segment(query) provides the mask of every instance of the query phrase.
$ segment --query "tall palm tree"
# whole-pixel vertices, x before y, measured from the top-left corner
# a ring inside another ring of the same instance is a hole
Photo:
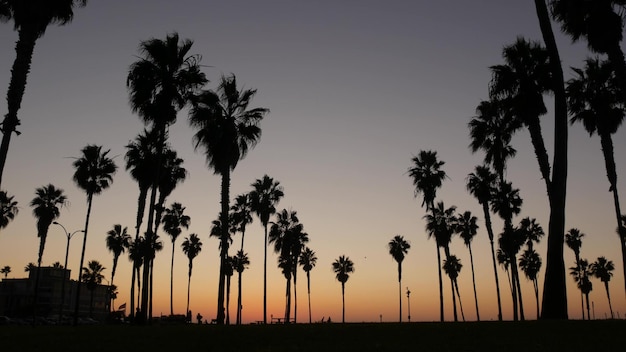
[[[122,228],[121,224],[117,224],[112,227],[114,228],[107,232],[106,242],[106,246],[109,251],[113,253],[113,265],[111,275],[111,280],[110,285],[113,286],[114,284],[114,279],[118,262],[119,257],[130,245],[131,237],[127,231],[127,227]]]
[[[575,267],[570,267],[570,274],[573,278],[577,285],[577,286],[585,296],[587,315],[588,320],[591,320],[590,311],[589,298],[589,294],[593,288],[592,284],[589,278],[592,275],[588,261],[585,259],[580,259],[577,263]]]
[[[233,205],[231,209],[233,220],[233,225],[236,226],[236,231],[242,233],[241,246],[241,251],[243,251],[245,234],[246,229],[247,225],[251,224],[253,220],[251,215],[252,211],[252,205],[250,195],[249,193],[244,193],[237,196]]]
[[[401,282],[402,274],[402,263],[407,253],[410,248],[410,244],[405,240],[403,236],[397,235],[388,243],[389,253],[392,257],[397,263],[399,292],[399,322],[402,322],[402,286]]]
[[[475,277],[473,255],[471,244],[473,239],[477,234],[477,230],[479,226],[477,224],[477,218],[472,215],[470,211],[466,211],[462,214],[457,217],[456,228],[456,232],[460,235],[469,251],[472,274],[473,290],[474,290],[475,302],[477,321],[480,321],[479,309],[478,304]]]
[[[486,227],[490,244],[492,259],[492,264],[495,278],[498,307],[498,320],[502,322],[502,312],[499,280],[498,276],[496,256],[494,242],[494,236],[489,208],[490,202],[495,191],[497,182],[497,175],[491,172],[488,166],[476,166],[474,172],[469,174],[467,178],[467,190],[476,198],[483,209]]]
[[[617,175],[612,135],[616,133],[624,120],[626,103],[623,92],[617,84],[613,68],[608,62],[601,62],[597,59],[586,59],[584,69],[573,69],[576,74],[575,78],[567,82],[567,90],[568,100],[571,116],[571,122],[581,122],[591,137],[595,132],[600,138],[607,176],[610,184],[609,192],[612,190],[623,262],[623,268],[626,269],[626,230],[623,226],[620,219],[622,215],[620,205],[617,183]],[[626,281],[626,271],[624,271],[624,278]]]
[[[8,225],[17,215],[19,211],[18,202],[14,200],[14,196],[9,196],[6,191],[0,191],[0,229],[5,229]]]
[[[237,307],[236,324],[239,325],[242,323],[242,274],[245,269],[247,269],[250,263],[247,253],[245,253],[241,250],[239,250],[236,255],[232,257],[234,270],[238,273],[238,290]]]
[[[127,81],[131,108],[146,124],[150,124],[157,134],[155,163],[160,166],[166,143],[166,133],[168,126],[175,123],[178,111],[187,106],[192,95],[207,82],[205,75],[200,70],[200,56],[190,54],[193,42],[187,39],[179,40],[179,33],[172,33],[161,39],[152,38],[141,42],[139,46],[140,58],[130,66]],[[155,235],[153,230],[156,201],[156,195],[159,182],[161,169],[157,167],[152,178],[152,188],[150,196],[147,229],[148,238]],[[148,288],[145,284],[142,293],[142,313],[148,309]],[[143,274],[145,283],[150,274],[146,268],[151,265],[145,265]]]
[[[596,261],[590,264],[590,270],[592,275],[601,280],[604,284],[607,295],[610,310],[611,318],[614,318],[611,301],[609,289],[609,282],[613,274],[615,267],[612,261],[608,260],[604,257],[598,257]]]
[[[132,265],[133,274],[132,275],[130,297],[131,295],[131,312],[130,316],[133,320],[135,317],[134,305],[135,299],[135,282],[137,282],[138,294],[141,292],[141,285],[140,270],[143,263],[143,255],[142,248],[144,247],[144,243],[145,239],[140,235],[130,242],[128,254],[128,258]],[[137,302],[140,303],[139,297],[137,297]]]
[[[529,248],[524,251],[519,259],[519,266],[522,271],[525,275],[528,280],[532,281],[536,300],[537,310],[537,320],[540,316],[539,300],[538,293],[538,283],[537,276],[541,268],[542,262],[540,256],[533,248]]]
[[[2,177],[12,133],[20,134],[16,129],[20,124],[18,114],[23,98],[32,61],[33,54],[36,41],[44,35],[48,25],[53,24],[65,25],[73,20],[75,8],[85,6],[88,0],[3,0],[1,5],[4,11],[0,11],[0,22],[7,22],[12,20],[19,37],[15,47],[16,55],[11,71],[11,77],[7,94],[8,111],[1,125],[3,136],[0,146],[0,190],[2,183]]]
[[[336,275],[336,279],[341,283],[342,291],[342,323],[345,323],[345,284],[348,280],[350,274],[354,272],[354,264],[346,255],[342,255],[332,263],[332,267],[333,271]]]
[[[317,262],[317,258],[315,252],[308,247],[305,247],[301,254],[300,253],[299,264],[304,268],[302,269],[306,272],[307,278],[308,306],[309,318],[309,323],[312,323],[311,311],[310,286],[310,272],[315,266]]]
[[[4,266],[1,270],[0,268],[0,273],[3,274],[4,274],[4,278],[6,279],[8,275],[11,271],[11,267],[9,266]]]
[[[223,75],[216,91],[206,90],[198,95],[190,112],[190,124],[197,130],[194,136],[195,149],[204,148],[207,164],[222,178],[221,191],[221,208],[220,219],[222,223],[222,242],[226,242],[229,230],[228,225],[229,200],[231,173],[237,165],[257,143],[261,135],[259,123],[270,110],[263,108],[247,108],[256,94],[256,89],[239,90],[235,76],[231,75],[227,77]],[[227,257],[227,246],[223,245],[221,254],[220,273],[218,288],[217,324],[224,324],[224,273]]]
[[[111,186],[117,167],[113,161],[108,155],[110,150],[103,151],[101,146],[93,145],[88,145],[81,150],[81,156],[74,161],[73,165],[75,169],[73,177],[74,182],[80,189],[84,190],[87,196],[87,209],[84,232],[83,233],[83,242],[81,254],[80,267],[83,267],[88,232],[88,228],[92,206],[93,196],[98,195]],[[79,305],[79,301],[81,286],[81,281],[79,277],[76,293],[76,300],[74,316],[74,325],[77,324]]]
[[[200,239],[196,233],[192,233],[189,237],[185,239],[181,245],[183,251],[187,257],[189,261],[188,282],[187,305],[186,312],[189,312],[190,290],[190,285],[194,258],[201,252],[202,247],[202,243]]]
[[[455,255],[451,255],[443,262],[443,268],[446,273],[450,278],[453,283],[452,291],[453,293],[453,299],[455,290],[458,298],[461,312],[462,320],[465,321],[462,305],[460,294],[458,286],[458,281],[457,279],[462,267],[461,261]]]
[[[582,238],[586,235],[576,228],[571,228],[565,235],[565,242],[568,247],[574,252],[575,256],[575,261],[577,264],[580,260],[580,249],[582,245]],[[581,290],[581,309],[583,320],[584,320],[585,311],[584,310],[584,296]]]
[[[268,225],[270,216],[276,213],[276,207],[280,200],[284,195],[284,191],[280,183],[267,175],[264,175],[262,179],[258,179],[251,185],[253,189],[250,193],[251,210],[256,213],[264,228],[264,272],[263,305],[263,318],[264,324],[267,324],[267,258],[268,236]]]
[[[165,216],[163,217],[164,231],[170,236],[172,244],[172,254],[170,276],[170,314],[173,315],[173,279],[174,253],[175,243],[177,238],[182,232],[182,228],[188,229],[190,224],[190,217],[184,214],[185,207],[180,203],[174,202],[165,211]]]
[[[418,155],[412,158],[413,166],[408,169],[409,176],[411,177],[414,187],[414,195],[417,197],[420,193],[423,197],[422,206],[426,206],[426,211],[434,209],[434,202],[437,190],[441,187],[443,181],[446,177],[446,173],[441,169],[445,162],[438,160],[436,151],[431,151],[421,150]],[[437,243],[438,273],[440,300],[440,320],[444,322],[443,286],[443,282],[441,268],[441,257],[439,245]]]
[[[92,260],[88,262],[87,267],[82,267],[81,281],[85,282],[87,288],[90,292],[90,317],[93,318],[93,304],[94,292],[97,287],[101,284],[104,277],[103,272],[106,268],[101,265],[97,260]]]

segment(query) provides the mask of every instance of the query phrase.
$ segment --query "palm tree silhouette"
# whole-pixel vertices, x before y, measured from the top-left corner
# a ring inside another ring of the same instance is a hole
[[[565,235],[565,242],[568,247],[573,251],[575,255],[575,260],[577,264],[580,260],[580,249],[582,245],[582,239],[585,235],[584,233],[580,232],[580,230],[576,228],[571,228]],[[584,309],[584,296],[581,290],[581,309],[583,321],[585,316]]]
[[[233,268],[238,274],[238,290],[237,307],[236,324],[239,325],[242,323],[242,274],[245,269],[247,269],[250,263],[247,253],[244,253],[243,250],[239,250],[236,255],[232,257]]]
[[[196,256],[201,252],[202,247],[202,243],[200,239],[196,233],[192,233],[189,237],[185,239],[181,245],[183,251],[189,260],[188,283],[187,303],[187,307],[186,312],[189,312],[190,292],[190,285],[193,266],[193,261]]]
[[[24,271],[27,272],[33,272],[37,269],[37,265],[32,262],[30,262],[25,266]]]
[[[399,295],[399,322],[402,322],[402,286],[401,282],[402,274],[402,263],[407,253],[410,248],[410,244],[405,240],[403,236],[397,235],[388,243],[389,253],[392,257],[398,264],[398,273]]]
[[[476,287],[475,279],[474,264],[472,249],[471,244],[473,239],[477,234],[477,230],[479,226],[477,224],[477,218],[472,215],[470,211],[466,211],[462,214],[457,217],[456,228],[456,232],[460,235],[469,251],[470,257],[470,261],[472,273],[472,279],[475,301],[477,321],[480,321]]]
[[[20,124],[18,114],[23,98],[32,61],[36,41],[44,35],[48,25],[53,24],[65,25],[73,20],[75,7],[85,7],[87,0],[32,1],[17,0],[4,0],[1,5],[0,22],[7,22],[12,20],[19,37],[15,47],[16,55],[11,71],[11,77],[7,94],[8,111],[0,128],[4,134],[0,146],[0,189],[2,189],[2,177],[12,133],[20,134],[16,129]]]
[[[156,134],[155,148],[156,152],[155,160],[157,165],[161,165],[161,161],[165,151],[167,135],[167,127],[175,122],[178,111],[187,106],[192,95],[207,82],[205,75],[200,70],[200,56],[188,54],[194,42],[187,39],[179,40],[178,33],[173,33],[166,36],[164,40],[154,38],[140,43],[139,50],[142,56],[130,66],[127,83],[131,108],[145,123],[151,125]],[[152,188],[148,207],[147,238],[148,242],[154,242],[151,238],[156,234],[153,229],[156,203],[156,195],[160,179],[161,168],[157,166],[152,177]],[[148,308],[148,287],[144,284],[142,292],[141,311],[145,313]],[[151,265],[145,265],[143,275],[145,282],[151,274],[147,269]],[[148,264],[147,257],[143,261]]]
[[[174,273],[173,269],[174,263],[174,251],[176,239],[182,232],[182,228],[188,229],[190,224],[190,217],[184,214],[185,207],[183,207],[181,203],[175,202],[170,205],[170,208],[165,209],[165,216],[163,217],[164,231],[170,236],[172,244],[172,254],[170,276],[170,314],[173,315],[173,277]]]
[[[93,196],[98,195],[108,188],[111,184],[113,180],[113,175],[118,168],[108,154],[110,150],[103,151],[101,146],[93,145],[88,145],[81,150],[81,156],[74,161],[73,165],[75,169],[73,180],[80,189],[84,190],[87,196],[87,209],[81,254],[80,267],[83,267],[88,231],[88,227],[90,218]],[[74,317],[74,325],[77,324],[80,297],[81,281],[79,277],[76,293],[76,299]]]
[[[537,320],[540,316],[539,300],[538,293],[538,282],[537,277],[538,273],[541,268],[542,262],[540,256],[533,248],[529,248],[524,251],[519,259],[519,266],[522,271],[525,275],[528,280],[532,281],[536,300],[537,308]]]
[[[454,293],[456,290],[456,295],[458,298],[461,312],[462,320],[465,321],[462,305],[457,279],[462,267],[461,261],[455,255],[451,255],[443,262],[443,268],[446,273],[450,278],[453,284],[452,291],[454,297]]]
[[[231,209],[233,220],[233,225],[236,226],[236,232],[242,232],[241,247],[240,251],[243,251],[245,234],[246,229],[247,225],[251,224],[253,220],[251,214],[252,212],[250,194],[248,193],[244,193],[237,196]]]
[[[162,221],[163,212],[165,209],[165,203],[167,198],[179,184],[185,181],[187,176],[187,170],[181,165],[184,163],[184,159],[178,157],[177,152],[166,146],[166,147],[162,156],[161,169],[159,173],[158,192],[159,194],[157,203],[155,207],[155,220],[154,231],[156,234]]]
[[[541,239],[545,234],[545,233],[541,225],[537,222],[535,218],[525,217],[520,222],[519,229],[522,233],[522,234],[526,239],[526,244],[529,249],[533,251],[534,243],[539,243]]]
[[[304,268],[302,269],[306,272],[307,278],[308,306],[309,318],[309,323],[312,323],[311,311],[310,286],[310,272],[315,266],[317,262],[317,258],[315,252],[310,249],[309,247],[305,247],[301,254],[300,253],[299,264]]]
[[[88,262],[87,267],[83,267],[82,270],[81,281],[85,282],[87,288],[90,292],[90,317],[93,318],[93,304],[94,292],[97,286],[101,284],[104,277],[103,272],[106,268],[101,265],[97,260],[92,260]]]
[[[6,279],[8,275],[11,271],[11,267],[9,266],[4,266],[1,270],[0,268],[0,273],[3,274],[4,274],[4,278]]]
[[[336,279],[341,283],[342,293],[342,323],[345,323],[345,284],[348,280],[350,274],[354,272],[354,263],[347,257],[342,255],[332,263],[332,267],[333,271],[336,275]]]
[[[608,260],[604,257],[598,257],[596,261],[590,264],[590,271],[592,275],[601,280],[604,284],[610,309],[611,319],[615,318],[614,317],[611,302],[610,294],[609,289],[609,282],[613,274],[615,267],[612,261]]]
[[[150,236],[146,233],[143,237],[147,239],[143,242],[144,246],[142,248],[144,259],[144,272],[146,268],[149,273],[148,279],[144,278],[144,290],[147,285],[148,287],[148,319],[151,321],[152,317],[153,283],[154,273],[153,271],[154,267],[154,259],[156,255],[156,252],[160,252],[163,248],[163,243],[160,239],[160,236],[155,233]]]
[[[418,156],[412,158],[413,166],[408,169],[409,175],[412,179],[414,187],[414,195],[417,197],[420,193],[423,197],[422,206],[426,206],[426,211],[434,209],[434,200],[436,196],[437,189],[441,187],[443,181],[446,177],[446,173],[440,168],[446,163],[438,160],[436,151],[427,151],[423,150],[418,153]],[[441,268],[441,257],[439,244],[437,244],[438,273],[440,300],[440,320],[444,322],[443,286]]]
[[[117,224],[112,227],[114,228],[107,232],[106,243],[107,249],[113,253],[113,265],[111,275],[111,280],[110,285],[113,286],[114,284],[114,279],[118,262],[119,256],[130,246],[131,236],[127,232],[127,227],[122,228],[121,224]],[[113,299],[113,307],[115,307]]]
[[[567,82],[567,90],[568,100],[571,116],[571,122],[581,122],[591,137],[595,132],[600,138],[607,176],[610,184],[609,192],[612,190],[623,262],[623,268],[626,270],[626,230],[621,223],[621,213],[617,182],[617,175],[612,135],[616,133],[624,120],[624,94],[617,83],[613,68],[608,62],[601,62],[597,59],[586,59],[584,69],[573,69],[577,77]],[[626,281],[626,271],[623,277]]]
[[[224,268],[225,269],[226,283],[226,309],[225,324],[230,326],[230,299],[231,283],[231,279],[234,273],[233,261],[233,257],[229,256],[227,259],[226,264]]]
[[[588,261],[585,259],[580,259],[575,267],[570,267],[570,274],[573,278],[577,285],[577,286],[585,296],[586,305],[587,311],[587,317],[589,321],[591,318],[590,314],[589,299],[589,294],[593,288],[592,284],[589,278],[592,274]]]
[[[257,214],[264,228],[264,284],[263,293],[263,322],[267,325],[267,258],[268,236],[268,225],[270,216],[276,213],[276,206],[284,195],[283,188],[280,183],[267,175],[264,175],[262,179],[258,179],[251,185],[253,189],[250,193],[251,210]]]
[[[9,196],[6,191],[0,191],[0,229],[6,228],[11,221],[17,216],[19,210],[17,201],[14,201],[14,196]]]
[[[489,208],[489,205],[496,188],[497,179],[497,175],[491,172],[488,166],[475,166],[475,173],[470,173],[467,178],[467,190],[477,199],[483,210],[491,251],[493,268],[495,280],[498,306],[498,320],[502,322],[502,314],[500,290],[494,242],[494,236]]]
[[[229,200],[231,173],[235,168],[240,160],[244,158],[250,149],[254,147],[259,140],[261,134],[261,130],[258,124],[270,110],[263,108],[247,108],[256,94],[256,90],[252,89],[240,91],[237,86],[236,76],[222,76],[217,91],[205,90],[196,97],[189,116],[191,125],[197,130],[194,136],[195,149],[204,148],[207,164],[222,178],[221,193],[221,207],[220,220],[222,224],[222,245],[218,293],[217,324],[224,324],[224,291],[225,269],[228,247],[226,243],[229,231],[228,226]]]
[[[132,265],[133,274],[132,276],[130,296],[131,296],[131,311],[130,316],[132,320],[135,316],[134,306],[135,298],[135,282],[137,282],[138,292],[138,296],[141,291],[140,269],[143,264],[143,254],[141,249],[144,245],[142,242],[146,240],[141,236],[139,236],[132,240],[129,245],[128,258]],[[139,297],[137,297],[137,301],[139,304]]]

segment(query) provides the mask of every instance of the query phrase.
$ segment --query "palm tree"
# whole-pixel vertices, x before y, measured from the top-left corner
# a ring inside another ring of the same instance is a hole
[[[174,202],[165,211],[165,215],[163,219],[164,227],[164,231],[170,236],[172,244],[172,254],[170,276],[170,314],[173,315],[173,278],[174,254],[175,242],[177,238],[182,232],[182,228],[188,229],[190,224],[190,217],[184,214],[185,207],[183,207],[181,203]]]
[[[189,237],[185,239],[181,245],[182,248],[189,261],[188,281],[188,285],[187,304],[186,312],[189,312],[190,289],[190,285],[194,258],[201,252],[202,247],[202,243],[200,239],[196,233],[192,233]]]
[[[164,154],[167,127],[175,122],[178,111],[187,106],[191,96],[207,82],[205,75],[200,70],[200,55],[189,55],[193,42],[187,39],[180,41],[177,33],[173,33],[166,36],[164,40],[154,38],[140,42],[139,50],[142,57],[130,66],[127,82],[130,103],[132,111],[137,113],[144,122],[152,125],[152,129],[156,131],[155,156],[156,165],[161,165],[161,160]],[[156,194],[159,183],[161,169],[157,166],[152,177],[152,189],[150,195],[147,230],[148,237],[155,235],[153,230],[156,201]],[[148,288],[145,284],[142,293],[142,313],[148,309]],[[151,266],[146,264],[143,274],[145,283],[150,274],[146,268]]]
[[[127,231],[127,227],[122,228],[121,224],[117,224],[112,227],[114,228],[107,232],[106,243],[107,249],[114,254],[113,260],[113,264],[111,276],[111,280],[110,285],[112,286],[114,283],[114,279],[118,262],[119,257],[130,245],[131,237]]]
[[[577,286],[585,296],[587,312],[587,317],[589,321],[590,319],[589,294],[593,288],[588,276],[592,275],[589,265],[588,261],[585,259],[580,259],[575,267],[570,267],[570,274],[573,278],[577,285]]]
[[[615,267],[612,261],[608,260],[604,257],[598,257],[596,261],[590,264],[590,270],[592,275],[599,279],[604,283],[609,305],[611,317],[613,320],[614,316],[612,308],[610,295],[609,288],[609,282],[613,274]]]
[[[37,265],[32,262],[30,262],[25,266],[24,271],[27,272],[31,273],[37,270]]]
[[[407,253],[410,248],[410,244],[405,240],[403,236],[397,235],[388,243],[389,253],[392,257],[398,264],[398,273],[399,295],[399,322],[402,322],[402,286],[401,282],[402,274],[402,263]]]
[[[98,195],[108,188],[109,188],[113,180],[113,175],[118,168],[108,154],[110,150],[103,151],[101,146],[93,145],[88,145],[81,150],[82,155],[74,161],[73,165],[75,169],[73,179],[77,186],[86,192],[87,198],[87,211],[83,236],[83,242],[81,254],[80,267],[83,267],[88,232],[88,228],[93,198],[94,195]],[[76,300],[74,316],[74,325],[77,324],[80,297],[81,281],[79,277],[76,293]]]
[[[600,138],[607,175],[613,195],[614,205],[617,222],[623,262],[623,268],[626,269],[626,230],[623,226],[620,219],[622,215],[620,205],[617,183],[617,175],[612,135],[616,133],[624,120],[624,110],[625,104],[624,93],[617,84],[613,68],[608,62],[601,62],[597,59],[587,59],[584,70],[574,68],[577,77],[568,81],[567,93],[570,112],[572,116],[571,122],[581,122],[591,137],[595,132]],[[626,271],[624,271],[624,278],[626,281]]]
[[[264,175],[262,179],[258,179],[251,185],[253,189],[250,193],[251,210],[256,213],[264,228],[264,272],[263,305],[263,318],[264,324],[267,324],[267,258],[268,236],[268,225],[270,216],[276,213],[276,207],[280,200],[284,195],[284,191],[280,183],[267,175]]]
[[[537,320],[540,316],[539,300],[538,293],[538,283],[537,276],[541,268],[542,262],[540,256],[533,248],[529,248],[524,251],[519,259],[519,266],[522,271],[525,275],[528,280],[532,281],[536,300],[537,308]]]
[[[539,243],[541,239],[545,234],[545,233],[541,225],[537,222],[535,218],[525,217],[520,222],[519,229],[522,233],[522,234],[526,239],[526,244],[529,250],[533,250],[534,243]]]
[[[237,307],[236,324],[239,325],[242,323],[242,274],[245,269],[247,269],[250,263],[247,253],[245,253],[241,250],[239,250],[236,255],[232,257],[232,262],[234,270],[238,272],[238,290]]]
[[[502,322],[502,313],[500,291],[499,281],[497,267],[496,255],[494,245],[494,236],[489,208],[489,205],[496,188],[497,179],[497,175],[491,172],[488,166],[475,166],[475,173],[470,173],[467,178],[467,190],[477,199],[483,210],[491,251],[493,268],[495,280],[498,306],[498,320]]]
[[[456,289],[456,294],[459,300],[459,304],[463,321],[465,321],[462,305],[457,279],[462,267],[461,261],[454,255],[450,255],[445,261],[444,259],[443,268],[444,270],[454,284],[452,289],[454,297],[454,292]]]
[[[239,194],[235,199],[235,202],[231,208],[233,220],[233,225],[236,226],[236,232],[242,232],[241,249],[239,250],[243,251],[244,245],[245,232],[247,225],[251,224],[253,220],[251,215],[252,211],[252,205],[250,195],[249,193]]]
[[[158,184],[158,188],[159,194],[157,203],[155,207],[155,218],[154,231],[156,233],[161,223],[167,197],[171,194],[178,185],[186,180],[187,174],[187,170],[181,165],[184,163],[184,159],[178,157],[177,152],[167,147],[166,147],[162,156],[162,160],[159,173],[160,176]]]
[[[440,168],[446,163],[438,160],[436,151],[427,151],[423,150],[418,153],[418,156],[412,158],[413,166],[408,169],[409,175],[412,179],[414,187],[414,195],[417,197],[420,193],[423,197],[422,206],[426,206],[426,211],[434,209],[434,200],[436,196],[436,192],[441,186],[443,181],[446,177],[446,173]],[[440,301],[440,320],[444,322],[443,287],[443,283],[441,269],[441,256],[439,246],[437,243],[438,272]]]
[[[575,262],[578,263],[580,259],[580,249],[582,245],[582,238],[586,235],[576,228],[571,228],[565,235],[565,242],[568,247],[574,252],[575,256]],[[581,310],[583,319],[584,321],[584,296],[581,290]]]
[[[0,273],[3,274],[4,274],[4,278],[6,279],[8,275],[11,271],[11,267],[9,266],[4,266],[1,270],[0,268]]]
[[[460,235],[469,251],[472,274],[473,289],[474,291],[477,321],[480,321],[480,318],[478,305],[475,278],[474,265],[472,249],[471,244],[473,239],[477,234],[477,230],[479,226],[477,224],[477,218],[472,215],[470,211],[466,211],[457,217],[456,228],[456,232]]]
[[[131,290],[130,294],[131,298],[131,312],[130,316],[133,320],[135,316],[134,306],[135,298],[135,282],[137,282],[138,294],[141,290],[140,269],[143,264],[143,256],[142,249],[144,245],[143,243],[145,240],[141,235],[132,240],[129,245],[128,258],[132,263],[132,269],[133,271],[131,283]],[[137,297],[137,301],[139,304],[139,297]]]
[[[317,260],[316,254],[309,247],[305,247],[301,254],[300,253],[299,263],[303,268],[307,275],[307,287],[308,297],[309,319],[309,323],[312,323],[311,311],[310,288],[310,272],[316,264]]]
[[[87,267],[83,267],[82,270],[81,281],[85,282],[87,288],[90,292],[90,317],[93,317],[93,304],[94,292],[97,287],[101,284],[104,277],[103,272],[106,268],[101,265],[97,260],[92,260],[88,262]]]
[[[349,275],[354,272],[354,263],[347,257],[342,255],[332,263],[332,267],[333,271],[336,275],[336,279],[341,283],[342,291],[342,323],[345,323],[345,284],[349,278]]]
[[[48,25],[53,24],[65,25],[73,20],[75,7],[84,7],[88,0],[58,0],[54,1],[38,0],[2,0],[3,11],[0,11],[0,22],[7,22],[12,20],[19,37],[15,47],[16,55],[11,71],[11,77],[7,94],[8,111],[1,125],[3,136],[0,146],[0,190],[1,188],[2,177],[12,133],[20,134],[16,129],[20,124],[18,114],[23,98],[32,61],[33,54],[36,41],[44,35]]]
[[[14,196],[9,196],[6,191],[0,191],[0,229],[6,228],[11,221],[17,216],[19,210],[17,201],[14,201]]]
[[[197,96],[190,112],[190,124],[197,130],[194,136],[195,148],[203,147],[207,163],[222,178],[221,191],[221,208],[220,219],[223,227],[221,242],[226,243],[229,231],[228,226],[229,197],[231,174],[240,160],[244,158],[250,149],[254,147],[259,140],[261,134],[261,130],[258,124],[270,110],[263,108],[257,108],[247,109],[256,93],[254,89],[239,91],[235,76],[223,76],[216,91],[206,90]],[[224,324],[224,278],[228,247],[223,244],[221,254],[220,275],[218,287],[218,297],[217,320],[218,324]]]
[[[225,267],[226,285],[226,307],[225,324],[230,326],[230,299],[231,283],[231,279],[234,273],[233,260],[233,256],[228,256]]]

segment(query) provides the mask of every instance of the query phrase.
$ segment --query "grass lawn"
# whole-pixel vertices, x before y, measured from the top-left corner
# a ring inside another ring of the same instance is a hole
[[[0,326],[0,351],[6,352],[105,351],[311,351],[319,352],[340,351],[452,351],[456,352],[477,351],[591,351],[596,352],[625,350],[626,338],[626,320],[609,321],[556,321],[453,323],[393,323],[262,325],[231,326],[195,325],[143,326],[99,325],[73,327],[63,326]]]

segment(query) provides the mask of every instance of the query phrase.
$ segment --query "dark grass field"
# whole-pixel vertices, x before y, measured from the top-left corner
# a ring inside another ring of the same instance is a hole
[[[394,323],[263,325],[230,326],[200,325],[139,326],[101,325],[72,327],[66,326],[0,326],[0,352],[108,351],[313,351],[317,352],[336,351],[452,351],[456,352],[475,351],[594,351],[626,351],[626,320],[610,321],[556,321],[453,323]]]

